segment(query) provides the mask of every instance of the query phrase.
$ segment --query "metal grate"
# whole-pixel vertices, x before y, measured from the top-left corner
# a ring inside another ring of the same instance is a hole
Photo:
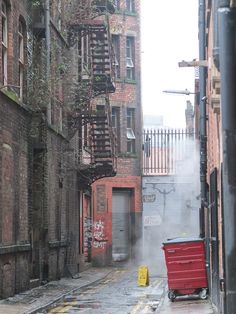
[[[178,171],[178,167],[191,155],[192,147],[194,143],[194,134],[193,130],[185,129],[180,130],[178,129],[153,129],[149,130],[143,130],[143,175],[170,175],[174,174]]]

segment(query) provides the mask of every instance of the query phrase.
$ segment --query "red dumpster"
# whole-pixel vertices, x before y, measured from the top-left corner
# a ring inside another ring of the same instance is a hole
[[[207,276],[206,271],[205,252],[205,248],[203,239],[197,238],[176,238],[167,241],[163,243],[163,248],[165,255],[166,264],[167,268],[168,282],[168,286],[169,290],[168,295],[169,299],[173,302],[177,295],[178,296],[185,295],[198,294],[201,299],[207,298]]]

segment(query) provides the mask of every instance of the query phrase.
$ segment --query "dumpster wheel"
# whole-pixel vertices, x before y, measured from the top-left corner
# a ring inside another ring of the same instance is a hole
[[[176,298],[176,295],[174,291],[173,290],[169,290],[168,294],[168,298],[173,302]]]
[[[208,289],[204,288],[200,290],[199,294],[199,298],[202,300],[208,299],[207,298],[207,290]]]

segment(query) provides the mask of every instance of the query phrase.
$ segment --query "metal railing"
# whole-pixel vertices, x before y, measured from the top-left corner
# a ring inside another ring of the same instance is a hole
[[[172,175],[176,174],[181,163],[183,163],[191,154],[193,147],[195,139],[193,130],[185,129],[147,129],[143,131],[143,175]]]

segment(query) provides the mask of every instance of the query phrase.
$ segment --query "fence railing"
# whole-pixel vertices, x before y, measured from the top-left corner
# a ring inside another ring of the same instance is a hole
[[[191,155],[194,145],[195,140],[194,131],[190,129],[147,129],[143,131],[143,175],[174,175],[178,171],[178,167]]]

